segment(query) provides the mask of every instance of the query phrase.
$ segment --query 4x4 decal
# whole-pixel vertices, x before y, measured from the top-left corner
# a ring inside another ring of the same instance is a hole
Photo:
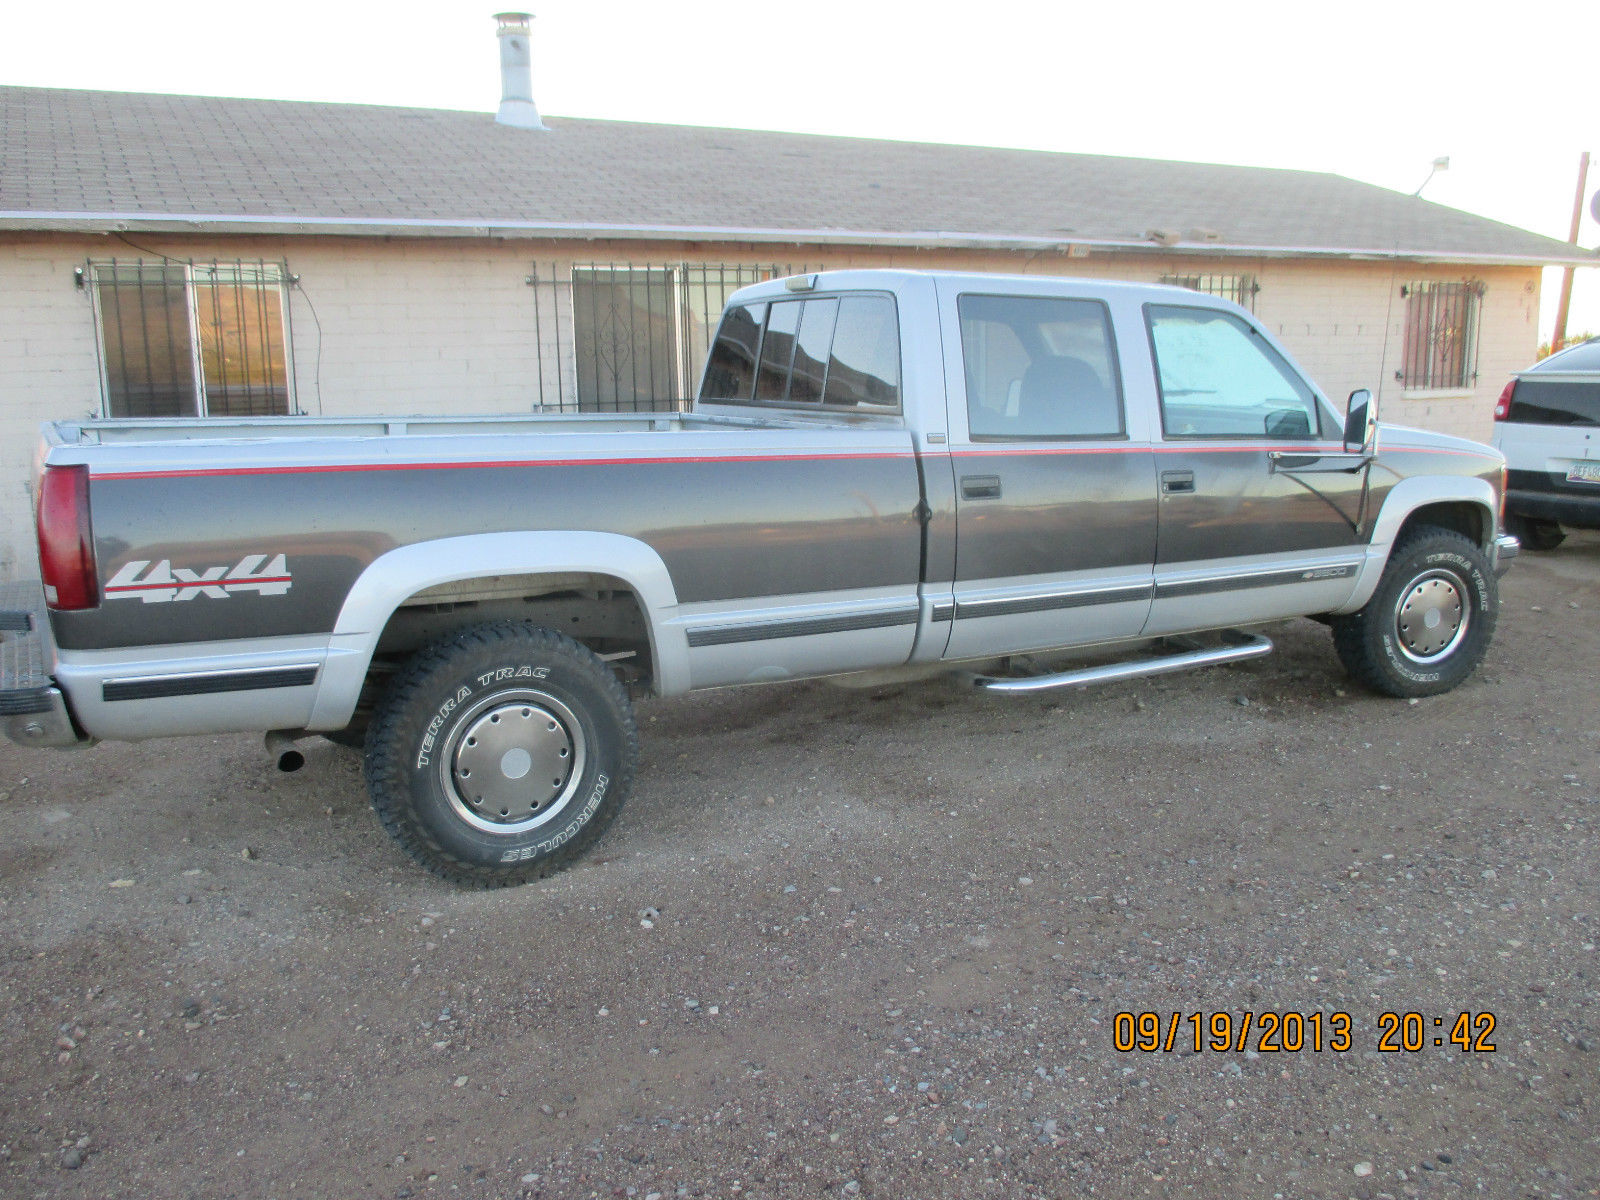
[[[105,599],[136,598],[147,604],[189,600],[199,596],[226,600],[232,593],[253,592],[263,596],[284,595],[291,589],[292,581],[285,554],[269,556],[265,554],[247,555],[231,568],[225,565],[195,569],[171,567],[170,560],[132,560],[122,567],[104,584]]]

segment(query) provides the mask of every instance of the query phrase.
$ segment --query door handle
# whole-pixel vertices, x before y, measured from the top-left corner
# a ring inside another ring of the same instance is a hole
[[[960,482],[962,499],[1000,498],[1001,494],[1001,484],[1000,477],[996,475],[970,475],[961,477]]]
[[[1165,494],[1195,493],[1195,479],[1193,470],[1171,470],[1161,472],[1161,490]]]

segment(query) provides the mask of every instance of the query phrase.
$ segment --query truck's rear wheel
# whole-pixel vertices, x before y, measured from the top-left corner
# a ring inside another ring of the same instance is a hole
[[[1334,618],[1333,629],[1336,652],[1351,675],[1378,692],[1405,698],[1438,694],[1454,688],[1473,672],[1490,645],[1498,610],[1497,583],[1484,552],[1464,535],[1435,527],[1419,527],[1395,545],[1377,588],[1367,605],[1355,614]]]
[[[584,852],[616,814],[630,786],[637,756],[637,732],[627,695],[606,665],[585,647],[555,632],[526,624],[506,623],[472,627],[418,652],[396,678],[372,719],[364,759],[371,800],[386,830],[417,862],[450,881],[477,888],[513,885],[544,876]]]

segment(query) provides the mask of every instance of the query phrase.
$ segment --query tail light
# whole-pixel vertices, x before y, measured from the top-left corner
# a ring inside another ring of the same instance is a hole
[[[1511,380],[1506,384],[1499,397],[1495,406],[1493,416],[1495,421],[1504,421],[1508,419],[1516,385],[1516,380]]]
[[[39,486],[36,517],[36,526],[42,577],[48,607],[57,610],[83,610],[98,606],[99,590],[90,519],[88,467],[81,465],[46,467]]]

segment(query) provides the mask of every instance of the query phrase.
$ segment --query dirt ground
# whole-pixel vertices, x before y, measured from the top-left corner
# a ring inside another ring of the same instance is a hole
[[[1280,652],[1245,666],[1017,701],[965,695],[944,681],[858,692],[815,683],[644,704],[641,780],[621,818],[585,863],[543,884],[495,895],[453,891],[412,866],[384,837],[365,802],[356,753],[312,740],[305,771],[280,775],[252,737],[199,738],[60,754],[0,745],[0,1193],[8,1197],[1355,1197],[1600,1196],[1600,757],[1600,537],[1575,536],[1556,554],[1524,556],[1505,581],[1501,631],[1482,671],[1455,694],[1410,704],[1370,696],[1342,677],[1323,627],[1298,621],[1274,629]],[[1258,1052],[1265,1011],[1324,1015],[1324,1050]],[[1118,1052],[1118,1011],[1181,1014],[1172,1050]],[[1233,1038],[1252,1012],[1246,1051],[1193,1050],[1189,1014],[1231,1013]],[[1422,1014],[1417,1051],[1380,1052],[1384,1012]],[[1449,1041],[1459,1013],[1493,1014],[1492,1053]],[[1337,1013],[1349,1014],[1349,1050],[1332,1050]]]

